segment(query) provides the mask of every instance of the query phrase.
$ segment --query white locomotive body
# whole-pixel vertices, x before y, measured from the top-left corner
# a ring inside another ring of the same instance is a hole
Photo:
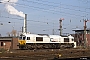
[[[76,42],[74,42],[74,36],[73,38],[70,34],[70,36],[65,36],[53,35],[39,34],[24,34],[20,36],[19,43],[19,48],[22,49],[24,48],[29,49],[37,49],[50,48],[48,49],[52,48],[54,49],[63,48],[76,48]]]

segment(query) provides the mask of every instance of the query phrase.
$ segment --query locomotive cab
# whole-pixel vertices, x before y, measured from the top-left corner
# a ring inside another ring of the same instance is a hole
[[[19,44],[19,48],[22,49],[24,48],[26,44],[26,39],[25,41],[26,37],[26,36],[21,35],[18,40]]]

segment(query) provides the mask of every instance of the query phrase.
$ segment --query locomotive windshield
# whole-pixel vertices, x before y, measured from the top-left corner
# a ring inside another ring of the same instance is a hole
[[[27,39],[25,38],[27,37],[23,37],[23,40]]]
[[[22,37],[19,37],[19,40],[22,40]]]
[[[19,40],[25,40],[27,38],[25,36],[21,36],[20,35]]]

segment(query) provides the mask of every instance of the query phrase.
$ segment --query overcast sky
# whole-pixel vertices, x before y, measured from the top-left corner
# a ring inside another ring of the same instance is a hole
[[[16,10],[20,12],[20,11],[24,13],[22,14],[27,14],[27,20],[28,20],[27,22],[28,32],[39,34],[41,33],[42,34],[52,34],[53,32],[53,28],[54,30],[54,34],[59,34],[59,20],[60,18],[64,18],[64,20],[62,22],[63,29],[63,33],[75,33],[72,30],[76,28],[81,29],[83,29],[84,24],[83,19],[88,19],[89,21],[90,17],[90,1],[88,0],[66,0],[68,1],[64,0],[0,0],[1,1],[5,1],[5,3],[3,2],[4,3],[0,3],[0,23],[3,23],[3,25],[0,25],[0,32],[3,36],[7,36],[6,35],[7,32],[11,32],[13,28],[14,29],[18,31],[17,32],[21,31],[21,29],[23,25],[23,19],[25,18],[16,14],[16,16],[14,11],[13,13],[15,14],[10,14],[10,10],[9,12],[7,7],[6,9],[6,7],[8,4],[15,8]],[[88,20],[87,25],[87,27],[90,28],[90,23]],[[12,23],[7,23],[10,22]],[[13,1],[15,2],[12,2]]]

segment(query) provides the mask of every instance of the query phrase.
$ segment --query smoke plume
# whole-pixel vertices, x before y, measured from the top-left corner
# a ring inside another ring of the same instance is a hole
[[[25,17],[25,14],[23,12],[19,11],[13,7],[18,0],[2,0],[1,2],[5,4],[5,7],[8,12],[9,13],[15,15],[17,15],[21,17]]]

